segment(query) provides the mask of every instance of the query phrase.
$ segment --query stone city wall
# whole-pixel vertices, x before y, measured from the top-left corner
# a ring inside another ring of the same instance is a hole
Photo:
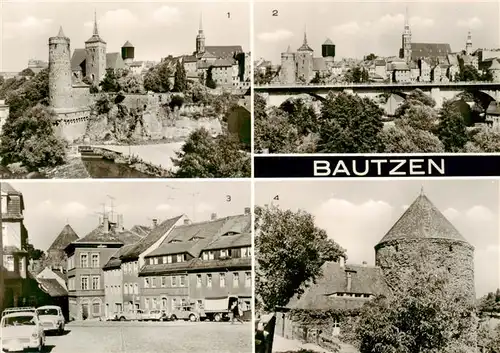
[[[70,112],[60,113],[57,115],[57,119],[58,123],[56,127],[56,133],[71,143],[81,138],[85,135],[90,115],[90,108],[81,108],[83,109],[75,110]]]

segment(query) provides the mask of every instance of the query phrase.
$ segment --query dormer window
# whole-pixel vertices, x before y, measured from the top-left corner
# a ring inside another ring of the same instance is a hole
[[[224,249],[223,248],[220,252],[220,256],[224,258],[224,257],[228,257],[228,250]]]

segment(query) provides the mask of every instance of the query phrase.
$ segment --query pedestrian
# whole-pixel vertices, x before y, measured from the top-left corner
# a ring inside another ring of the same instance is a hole
[[[241,323],[243,323],[243,322],[240,316],[240,309],[238,301],[233,302],[232,311],[233,316],[231,324],[234,324],[235,319],[236,320]]]

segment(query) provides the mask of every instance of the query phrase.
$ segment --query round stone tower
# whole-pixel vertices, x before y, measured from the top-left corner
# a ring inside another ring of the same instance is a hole
[[[432,267],[440,268],[449,272],[451,276],[451,285],[466,295],[473,301],[475,297],[474,282],[474,249],[456,229],[432,203],[422,191],[417,198],[375,247],[376,257],[376,265],[382,268],[385,273],[403,273],[404,269],[412,266],[416,258],[412,255],[421,248],[426,249],[426,255],[423,261],[428,261]],[[398,283],[388,283],[394,287],[398,287]],[[394,280],[391,276],[388,281]]]
[[[61,26],[58,35],[54,37],[49,38],[49,105],[56,110],[60,110],[67,109],[72,107],[71,95],[72,89],[72,83],[70,59],[70,39],[64,35],[62,28]]]
[[[295,54],[291,50],[289,46],[286,52],[281,53],[281,66],[279,76],[281,84],[294,84],[296,80],[296,75]]]
[[[128,41],[122,46],[121,51],[121,55],[123,60],[126,65],[130,65],[133,61],[135,52],[134,54],[135,49],[133,45]]]
[[[88,39],[85,43],[86,55],[86,73],[88,77],[94,84],[98,85],[100,81],[104,78],[105,74],[106,66],[106,42],[99,36],[96,16],[95,14],[94,22],[94,26],[93,33],[92,37]]]

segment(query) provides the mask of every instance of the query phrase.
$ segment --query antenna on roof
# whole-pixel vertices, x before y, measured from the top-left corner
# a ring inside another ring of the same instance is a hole
[[[111,200],[111,202],[110,200],[111,204],[110,221],[114,220],[113,219],[114,209],[114,205],[113,200],[114,202],[115,198],[109,195],[106,196]]]
[[[422,184],[420,192],[420,196],[424,196],[424,188]]]

